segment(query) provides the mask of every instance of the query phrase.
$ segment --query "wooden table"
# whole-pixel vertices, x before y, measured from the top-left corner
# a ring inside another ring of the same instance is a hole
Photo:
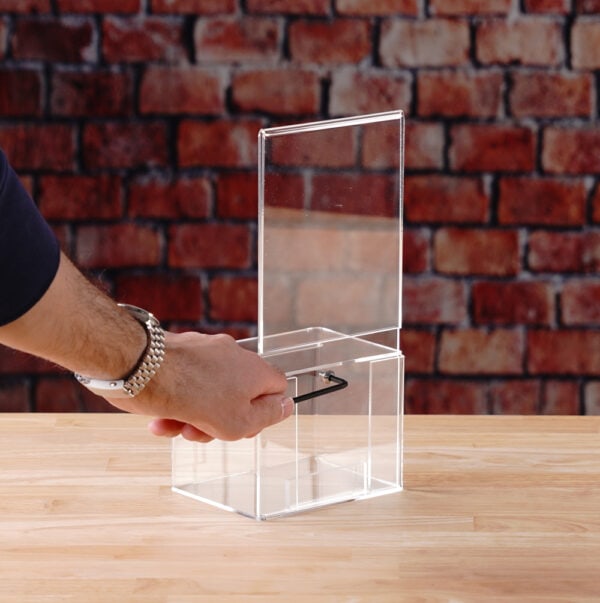
[[[152,603],[229,602],[433,602],[534,601],[538,603],[600,601],[600,418],[570,417],[408,416],[405,427],[405,492],[380,498],[344,504],[270,522],[255,522],[170,492],[170,442],[147,435],[144,418],[122,415],[4,415],[0,416],[0,602]]]

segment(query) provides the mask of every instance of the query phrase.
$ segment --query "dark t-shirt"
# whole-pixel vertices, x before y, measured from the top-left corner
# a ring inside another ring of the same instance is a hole
[[[53,280],[58,268],[60,253],[59,246],[55,236],[38,211],[35,205],[21,184],[1,150],[0,151],[0,325],[13,321],[33,307],[46,291]]]

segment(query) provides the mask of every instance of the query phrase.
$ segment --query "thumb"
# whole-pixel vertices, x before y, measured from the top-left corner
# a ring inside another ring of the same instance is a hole
[[[270,425],[278,423],[289,417],[293,413],[295,404],[291,397],[284,397],[280,394],[268,394],[256,398],[251,402],[253,419],[258,431],[257,432]]]

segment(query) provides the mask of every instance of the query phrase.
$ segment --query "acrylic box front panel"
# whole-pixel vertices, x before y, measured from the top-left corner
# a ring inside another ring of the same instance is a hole
[[[401,488],[402,381],[403,357],[396,350],[356,338],[345,338],[306,345],[307,333],[297,332],[297,345],[265,358],[288,375],[288,394],[294,396],[327,387],[322,375],[330,370],[349,382],[347,388],[296,405],[294,415],[282,423],[267,428],[258,437],[234,442],[214,441],[206,445],[199,445],[177,438],[173,445],[173,486],[177,491],[202,501],[258,519],[280,516],[338,502],[374,496],[397,491]],[[287,334],[289,342],[293,341],[295,334]]]
[[[324,328],[348,335],[390,333],[387,342],[397,347],[397,336],[401,321],[400,311],[402,230],[401,226],[402,196],[403,115],[400,111],[382,114],[262,130],[259,136],[259,303],[258,322],[259,352],[266,352],[264,337],[314,327]]]

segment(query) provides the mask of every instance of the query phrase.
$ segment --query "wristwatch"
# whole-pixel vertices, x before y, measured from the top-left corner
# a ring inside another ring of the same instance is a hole
[[[74,376],[81,384],[94,393],[101,396],[117,398],[128,397],[134,397],[140,393],[153,377],[161,365],[165,355],[165,334],[158,321],[153,314],[141,308],[127,304],[117,304],[126,310],[143,325],[146,331],[148,342],[144,353],[130,375],[122,379],[110,380],[104,380],[92,378],[75,373]]]

